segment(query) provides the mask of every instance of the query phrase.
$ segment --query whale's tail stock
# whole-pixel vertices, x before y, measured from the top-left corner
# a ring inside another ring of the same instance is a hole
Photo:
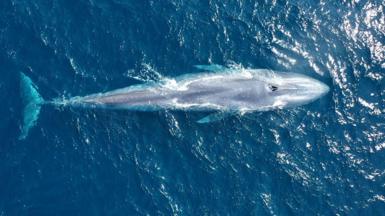
[[[40,112],[41,106],[44,102],[44,100],[41,96],[38,91],[38,87],[34,84],[30,78],[23,73],[20,73],[20,90],[23,106],[24,106],[23,111],[23,124],[21,128],[21,133],[18,140],[22,140],[26,138],[30,129],[35,125],[38,118]]]

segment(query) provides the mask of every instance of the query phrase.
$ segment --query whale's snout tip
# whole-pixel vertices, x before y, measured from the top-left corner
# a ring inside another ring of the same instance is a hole
[[[329,86],[322,82],[318,81],[317,85],[316,83],[317,87],[317,88],[320,94],[320,96],[323,96],[327,94],[330,90]]]

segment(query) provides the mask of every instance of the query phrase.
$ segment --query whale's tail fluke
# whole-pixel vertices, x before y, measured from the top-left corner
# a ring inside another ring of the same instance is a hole
[[[21,96],[24,108],[23,113],[23,124],[21,129],[21,133],[18,140],[22,140],[26,138],[30,129],[35,125],[36,121],[38,118],[40,112],[41,106],[44,102],[43,98],[42,98],[38,92],[38,87],[34,84],[30,78],[23,73],[20,73],[20,79],[21,77],[20,84]]]

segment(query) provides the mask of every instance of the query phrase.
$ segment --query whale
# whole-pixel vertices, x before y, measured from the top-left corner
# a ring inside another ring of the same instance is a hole
[[[196,65],[195,67],[203,72],[182,75],[174,78],[163,78],[159,80],[110,91],[65,99],[56,99],[49,101],[45,101],[38,92],[38,88],[27,75],[21,72],[21,95],[24,103],[23,122],[19,139],[25,139],[29,131],[36,123],[42,105],[67,106],[99,109],[120,109],[138,111],[174,110],[195,111],[214,111],[200,120],[196,123],[208,123],[220,120],[229,115],[242,114],[250,112],[259,112],[277,109],[292,108],[313,102],[328,93],[329,87],[322,82],[303,74],[290,72],[280,72],[267,69],[229,68],[218,65]]]

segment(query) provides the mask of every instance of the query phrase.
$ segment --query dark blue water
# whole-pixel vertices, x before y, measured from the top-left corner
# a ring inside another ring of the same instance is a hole
[[[385,6],[383,1],[314,1],[188,0],[88,0],[66,0],[42,1],[1,0],[0,6],[0,215],[265,215],[384,215],[385,209]],[[145,80],[163,76],[174,76],[194,72],[193,65],[209,63],[288,71],[305,74],[327,83],[331,89],[330,94],[311,104],[293,109],[250,114],[230,117],[218,122],[204,125],[195,124],[206,113],[174,112],[166,111],[149,113],[125,111],[91,110],[67,107],[43,107],[38,121],[25,140],[18,140],[22,123],[22,105],[19,88],[19,72],[23,72],[35,82],[44,98],[48,100],[105,91],[141,83],[137,78]]]

